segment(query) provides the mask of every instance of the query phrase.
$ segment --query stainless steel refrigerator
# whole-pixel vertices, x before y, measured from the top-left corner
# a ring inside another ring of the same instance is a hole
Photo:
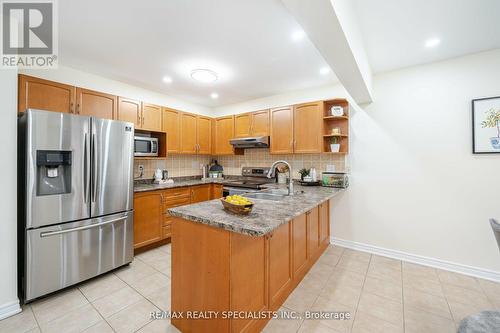
[[[131,262],[133,258],[133,149],[134,127],[132,123],[29,109],[19,119],[19,250],[20,297],[26,302],[93,277]]]

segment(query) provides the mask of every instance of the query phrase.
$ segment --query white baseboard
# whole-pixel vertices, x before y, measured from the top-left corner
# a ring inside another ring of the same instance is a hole
[[[463,274],[493,281],[500,282],[500,272],[465,265],[446,261],[412,254],[362,243],[331,237],[330,242],[335,245],[361,251],[409,262],[431,267],[445,270]]]
[[[0,320],[16,314],[22,311],[18,300],[15,301],[11,302],[1,305],[0,306]]]

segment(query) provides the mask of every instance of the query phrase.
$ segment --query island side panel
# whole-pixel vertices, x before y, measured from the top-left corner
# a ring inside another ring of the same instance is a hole
[[[186,318],[186,311],[228,311],[230,307],[230,282],[230,232],[225,230],[211,227],[179,218],[174,218],[172,223],[172,294],[171,307],[174,312],[183,312],[185,317],[171,320],[172,324],[183,332],[216,332],[229,332],[230,321],[221,318],[213,319],[194,319]]]
[[[244,311],[248,313],[254,313],[268,310],[268,297],[267,278],[268,280],[267,258],[268,244],[266,236],[254,237],[235,233],[231,233],[231,308],[232,311]],[[231,320],[231,332],[260,332],[269,320],[236,319]]]

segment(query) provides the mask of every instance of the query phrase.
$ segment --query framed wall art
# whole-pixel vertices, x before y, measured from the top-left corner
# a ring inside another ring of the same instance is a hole
[[[482,98],[472,100],[472,117],[473,153],[477,154],[500,153],[500,96],[496,97]]]

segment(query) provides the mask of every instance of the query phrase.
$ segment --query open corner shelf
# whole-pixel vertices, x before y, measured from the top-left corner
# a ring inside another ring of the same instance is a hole
[[[348,154],[349,150],[349,102],[345,99],[336,98],[338,99],[325,100],[323,106],[323,153],[342,155]],[[343,108],[344,115],[340,116],[332,116],[330,110],[332,106],[339,106]],[[337,138],[337,141],[340,145],[340,152],[331,152],[330,145],[332,138]],[[336,128],[340,129],[340,134],[332,134],[332,130]]]

